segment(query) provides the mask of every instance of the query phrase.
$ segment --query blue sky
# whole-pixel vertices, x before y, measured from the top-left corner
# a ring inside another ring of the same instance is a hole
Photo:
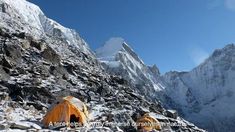
[[[112,37],[121,37],[125,39],[128,44],[132,47],[143,60],[148,65],[156,64],[162,73],[172,70],[187,71],[195,67],[216,49],[224,47],[227,44],[235,42],[235,0],[28,0],[38,5],[48,17],[53,19],[65,26],[77,30],[80,34],[88,43],[93,50],[103,45],[105,41]]]

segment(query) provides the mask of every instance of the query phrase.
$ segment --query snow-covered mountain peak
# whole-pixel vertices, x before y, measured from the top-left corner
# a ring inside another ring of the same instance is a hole
[[[230,49],[234,50],[235,48],[235,46],[232,42],[231,44],[227,44],[223,49]]]
[[[212,57],[216,57],[221,55],[222,54],[233,54],[235,50],[235,45],[233,44],[229,44],[224,47],[225,48],[215,50],[210,58]]]
[[[160,76],[160,72],[157,66],[156,65],[155,63],[154,65],[150,66],[148,66],[148,67],[153,74],[157,76]]]
[[[108,71],[113,74],[121,75],[122,76],[127,80],[138,87],[137,90],[143,93],[148,93],[155,97],[154,92],[154,91],[162,89],[162,86],[158,85],[157,82],[160,76],[160,74],[159,70],[156,65],[150,66],[145,65],[144,63],[132,48],[121,38],[111,38],[106,42],[104,46],[96,50],[96,54],[98,58],[107,71]]]
[[[235,44],[228,44],[224,48],[215,50],[212,55],[201,64],[192,70],[188,72],[169,72],[163,75],[163,81],[166,86],[166,90],[170,91],[168,95],[175,100],[180,104],[176,107],[185,107],[183,112],[185,116],[185,118],[193,122],[197,122],[199,126],[206,128],[212,131],[219,131],[234,130],[234,123],[230,123],[230,121],[235,119],[234,113],[235,104],[230,102],[235,99],[234,93],[235,93],[234,83],[235,73]],[[180,101],[177,97],[184,97]],[[227,125],[217,125],[223,123]],[[224,111],[225,108],[228,111]],[[178,92],[171,92],[176,91]]]
[[[143,61],[142,61],[131,47],[127,44],[123,38],[119,37],[113,37],[106,41],[104,45],[104,46],[96,50],[96,54],[100,61],[101,60],[102,62],[107,61],[124,61],[124,60],[120,58],[127,58],[127,60],[128,60],[135,63],[135,64],[140,65],[144,65]],[[142,66],[138,66],[140,67]]]
[[[32,17],[34,14],[43,14],[43,13],[39,7],[38,6],[31,3],[25,0],[1,0],[1,2],[6,3],[10,6],[12,7],[10,8],[14,8],[21,14],[26,18],[24,19],[29,19],[31,16],[31,20],[33,20]]]
[[[18,32],[24,32],[30,34],[36,39],[42,39],[47,40],[48,37],[57,38],[61,40],[74,52],[81,53],[81,52],[91,56],[94,58],[94,54],[93,53],[90,49],[87,44],[79,35],[76,31],[65,27],[49,18],[46,17],[39,7],[25,0],[0,0],[0,18],[1,16],[0,26],[1,28],[6,29],[13,33]]]
[[[96,50],[96,55],[100,58],[112,56],[114,55],[123,48],[123,44],[125,43],[124,39],[120,37],[113,37],[111,38],[107,41],[105,42],[104,46]]]
[[[223,71],[227,69],[228,70],[233,66],[234,68],[235,64],[235,45],[233,44],[229,44],[227,45],[223,48],[219,49],[216,49],[208,59],[207,59],[201,64],[197,67],[193,69],[193,71],[197,69],[202,69],[200,70],[204,69],[205,71],[203,72],[207,72],[209,68],[210,69],[214,68],[219,69]]]
[[[1,0],[1,3],[5,3],[9,5],[11,8],[15,8],[18,12],[18,13],[22,14],[25,18],[25,19],[29,19],[31,16],[31,20],[33,20],[32,17],[34,14],[43,14],[43,13],[40,8],[36,5],[29,2],[25,0]]]
[[[18,23],[22,22],[22,23],[32,27],[36,29],[34,30],[39,30],[34,34],[41,35],[42,35],[42,31],[43,29],[40,20],[40,16],[44,15],[40,8],[37,6],[25,0],[0,0],[1,7],[0,14],[1,15],[3,19],[1,22],[1,26],[6,26],[10,27],[10,24],[9,26],[3,22],[8,22],[12,21],[8,19],[12,18],[10,19],[15,18],[19,19],[18,22],[15,22],[17,26],[15,26],[16,30],[20,24]],[[25,29],[20,29],[20,28],[17,30],[22,30],[26,32],[31,30],[29,29],[31,28],[27,29],[25,27],[21,27]],[[14,30],[14,27],[9,28]]]

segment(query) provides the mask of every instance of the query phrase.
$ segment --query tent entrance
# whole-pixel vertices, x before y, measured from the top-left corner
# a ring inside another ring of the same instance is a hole
[[[79,117],[75,116],[77,115],[72,114],[71,116],[70,114],[70,127],[72,128],[79,127],[80,126]]]
[[[70,116],[70,122],[73,123],[78,123],[79,121],[79,117],[75,117],[77,116],[73,114],[71,115]]]

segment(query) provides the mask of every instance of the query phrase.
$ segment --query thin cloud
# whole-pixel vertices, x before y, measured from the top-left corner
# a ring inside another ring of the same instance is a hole
[[[228,10],[235,11],[235,0],[207,0],[207,8],[211,10],[211,9],[215,9],[221,7],[223,7],[227,9]]]
[[[208,53],[204,50],[201,48],[196,48],[192,50],[190,54],[190,56],[195,65],[198,65],[205,61],[205,59],[209,57],[209,53]]]
[[[223,1],[221,0],[209,0],[207,4],[207,8],[210,9],[214,9],[222,5],[223,3]]]
[[[225,0],[225,3],[224,4],[226,8],[230,10],[235,11],[235,0]]]

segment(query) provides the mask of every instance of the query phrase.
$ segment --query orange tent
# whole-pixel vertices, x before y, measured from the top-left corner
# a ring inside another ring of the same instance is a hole
[[[151,117],[148,113],[144,115],[137,120],[137,126],[139,130],[147,131],[148,132],[154,130],[161,130],[161,126],[159,121],[153,117]]]
[[[63,99],[57,101],[57,104],[56,104],[49,109],[42,122],[43,122],[44,126],[48,127],[58,125],[62,125],[71,126],[72,123],[77,123],[77,125],[83,125],[87,122],[88,118],[88,111],[86,106],[83,102],[76,98],[71,96],[69,96],[62,98]]]

